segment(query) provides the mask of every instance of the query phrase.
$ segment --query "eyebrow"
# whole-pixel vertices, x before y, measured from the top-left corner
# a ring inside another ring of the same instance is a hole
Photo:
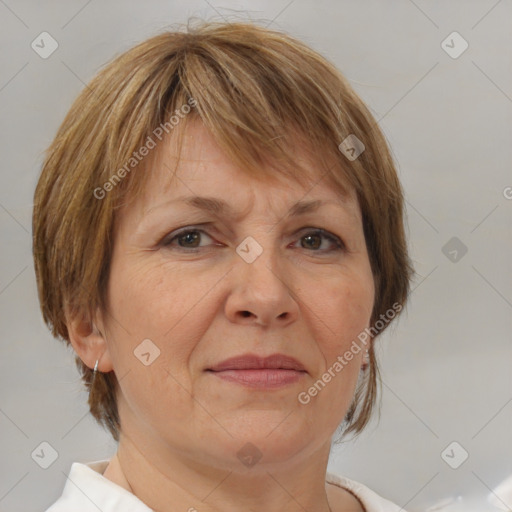
[[[178,197],[168,202],[149,208],[142,213],[144,217],[148,216],[151,211],[169,206],[170,204],[183,203],[194,208],[207,212],[219,218],[224,216],[233,219],[238,219],[243,217],[243,212],[238,212],[230,205],[222,199],[210,196],[196,196],[184,196]],[[296,217],[317,211],[322,205],[332,204],[338,206],[346,213],[350,214],[350,209],[340,201],[315,199],[317,200],[300,200],[293,204],[284,218]]]
[[[218,215],[226,215],[235,217],[236,213],[230,205],[224,201],[220,199],[212,197],[196,196],[179,198],[188,205],[196,208],[205,211]],[[317,211],[322,205],[329,203],[336,203],[332,201],[312,200],[310,201],[297,201],[289,210],[287,216],[292,217],[298,216]]]

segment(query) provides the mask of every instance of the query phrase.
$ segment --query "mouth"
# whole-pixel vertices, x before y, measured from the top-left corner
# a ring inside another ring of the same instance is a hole
[[[262,357],[252,354],[246,354],[225,360],[206,370],[214,376],[226,381],[253,388],[268,389],[278,388],[284,386],[297,382],[307,374],[305,367],[296,359],[282,354],[274,354],[267,357]]]

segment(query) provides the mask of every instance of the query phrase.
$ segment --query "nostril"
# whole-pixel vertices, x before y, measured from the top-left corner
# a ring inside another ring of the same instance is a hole
[[[242,311],[241,313],[243,317],[247,317],[251,315],[252,314],[248,311]]]

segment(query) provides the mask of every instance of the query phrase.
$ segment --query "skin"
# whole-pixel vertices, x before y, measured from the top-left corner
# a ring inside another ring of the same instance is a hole
[[[369,324],[375,291],[363,230],[360,209],[353,191],[344,198],[322,179],[313,162],[309,163],[313,180],[308,188],[283,178],[271,182],[246,176],[221,150],[199,122],[188,124],[180,165],[174,178],[169,169],[174,169],[169,147],[161,146],[144,193],[122,209],[116,223],[107,297],[108,313],[98,311],[93,323],[78,319],[69,320],[70,340],[83,361],[91,367],[100,358],[99,372],[114,371],[119,382],[118,403],[122,431],[117,454],[112,459],[103,476],[134,493],[155,511],[189,510],[234,512],[242,509],[265,512],[282,510],[318,512],[363,511],[359,501],[347,491],[324,482],[332,436],[348,411],[363,362],[363,349],[306,406],[298,401],[298,394],[313,385]],[[299,381],[276,389],[254,389],[220,379],[205,369],[227,358],[249,352],[264,356],[278,352],[297,358],[306,368]],[[184,195],[213,196],[229,203],[238,214],[219,217],[170,200]],[[332,201],[312,213],[292,218],[285,216],[296,200]],[[264,249],[254,262],[248,263],[237,254],[236,247],[249,235]],[[147,338],[161,351],[158,357],[146,367],[133,352]],[[242,464],[236,454],[248,442],[262,457],[251,468]],[[343,240],[344,250],[323,236],[310,233],[319,227]],[[177,229],[188,226],[205,231],[176,238],[167,246]]]

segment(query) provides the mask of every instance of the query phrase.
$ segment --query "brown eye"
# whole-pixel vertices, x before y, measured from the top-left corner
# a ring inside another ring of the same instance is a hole
[[[317,229],[307,232],[300,237],[301,244],[301,248],[310,250],[314,252],[326,253],[338,250],[344,250],[345,247],[340,238],[322,229]],[[200,229],[193,229],[189,228],[181,231],[172,233],[161,242],[161,246],[172,249],[172,248],[195,251],[212,244],[201,244],[203,236],[212,239],[206,232]],[[322,248],[322,244],[327,246]]]
[[[321,237],[317,234],[309,234],[302,237],[302,240],[307,241],[305,242],[309,246],[304,248],[314,249],[318,249],[321,245]]]
[[[178,234],[173,234],[162,241],[162,246],[167,247],[177,246],[178,248],[189,249],[197,249],[201,247],[200,243],[203,236],[205,235],[210,238],[203,230],[193,229],[188,229],[177,233]]]
[[[300,239],[303,243],[301,244],[302,248],[308,249],[312,250],[316,252],[329,252],[332,250],[342,250],[344,247],[343,243],[338,237],[320,229],[319,229],[305,233]],[[330,249],[320,250],[323,240],[327,241],[334,245],[334,249]]]
[[[185,233],[178,236],[177,240],[180,246],[191,247],[197,247],[201,236],[198,231],[190,231]]]

